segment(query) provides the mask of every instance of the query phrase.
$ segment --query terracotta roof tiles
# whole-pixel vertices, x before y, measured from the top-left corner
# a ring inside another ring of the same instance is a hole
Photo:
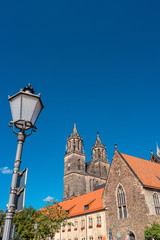
[[[104,208],[103,205],[102,196],[104,189],[105,188],[101,188],[101,189],[94,191],[88,193],[77,197],[75,197],[69,200],[62,202],[57,203],[64,209],[67,211],[69,210],[69,215],[70,217],[79,215],[83,215],[83,214],[92,212],[105,209]],[[84,206],[89,205],[89,209],[85,210]]]
[[[140,180],[144,186],[145,187],[156,189],[160,189],[160,164],[143,159],[142,159],[128,155],[124,154],[121,153],[122,156],[129,165],[134,172]]]

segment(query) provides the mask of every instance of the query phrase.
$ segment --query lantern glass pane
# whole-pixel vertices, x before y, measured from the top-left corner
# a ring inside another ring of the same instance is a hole
[[[33,97],[29,95],[24,95],[23,93],[22,98],[22,114],[21,119],[31,121],[32,116],[34,112],[37,102],[37,98]]]
[[[39,99],[38,100],[34,111],[31,121],[33,125],[34,125],[38,116],[39,116],[40,111],[41,113],[42,107],[42,106]]]
[[[21,95],[19,95],[10,100],[10,104],[12,116],[13,121],[16,121],[20,119],[21,102]]]

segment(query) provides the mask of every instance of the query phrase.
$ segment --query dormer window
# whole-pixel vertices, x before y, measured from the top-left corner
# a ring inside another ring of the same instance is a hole
[[[84,206],[84,210],[88,210],[89,208],[89,204]]]
[[[67,209],[66,214],[69,214],[69,210],[68,211]]]

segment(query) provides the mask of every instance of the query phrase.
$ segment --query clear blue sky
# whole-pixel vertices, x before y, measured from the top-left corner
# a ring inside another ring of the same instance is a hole
[[[159,12],[160,6],[160,1],[126,1],[112,0],[98,1],[93,0],[83,1],[32,1],[28,1],[2,1],[0,9],[0,44],[1,116],[0,120],[1,126],[0,141],[1,145],[0,176],[1,189],[0,200],[0,209],[5,209],[8,201],[11,178],[11,174],[2,174],[2,168],[7,167],[12,171],[17,145],[16,136],[8,126],[11,117],[8,99],[8,95],[13,95],[30,82],[36,93],[40,92],[45,106],[37,122],[38,131],[26,139],[23,151],[21,170],[27,167],[29,168],[26,192],[26,206],[33,205],[36,209],[45,204],[44,200],[48,195],[60,201],[63,193],[63,168],[66,139],[72,131],[75,122],[79,133],[83,137],[87,161],[89,161],[91,149],[96,139],[96,132],[99,131],[101,140],[106,147],[111,162],[114,151],[114,144],[117,143],[120,152],[149,159],[151,148],[156,153],[156,141],[160,142],[160,16]]]

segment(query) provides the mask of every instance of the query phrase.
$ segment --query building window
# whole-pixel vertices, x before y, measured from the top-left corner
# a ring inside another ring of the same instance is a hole
[[[85,229],[85,220],[82,220],[81,223],[81,230]]]
[[[93,222],[92,218],[89,218],[89,228],[92,228],[93,226]]]
[[[117,198],[118,208],[119,218],[121,219],[123,218],[127,218],[127,210],[126,205],[125,194],[122,186],[120,185],[119,184],[117,191]]]
[[[80,159],[78,159],[78,170],[81,170]]]
[[[98,216],[97,219],[97,227],[101,227],[101,216]]]
[[[78,228],[78,221],[75,221],[74,228],[74,230],[77,230]]]
[[[102,240],[102,239],[101,235],[99,238],[98,236],[98,240]]]
[[[83,238],[82,236],[82,240],[85,240],[84,236]]]
[[[156,215],[160,215],[160,207],[158,195],[159,194],[155,193],[153,195],[154,204],[156,213]]]
[[[93,237],[89,237],[89,240],[93,240]]]

